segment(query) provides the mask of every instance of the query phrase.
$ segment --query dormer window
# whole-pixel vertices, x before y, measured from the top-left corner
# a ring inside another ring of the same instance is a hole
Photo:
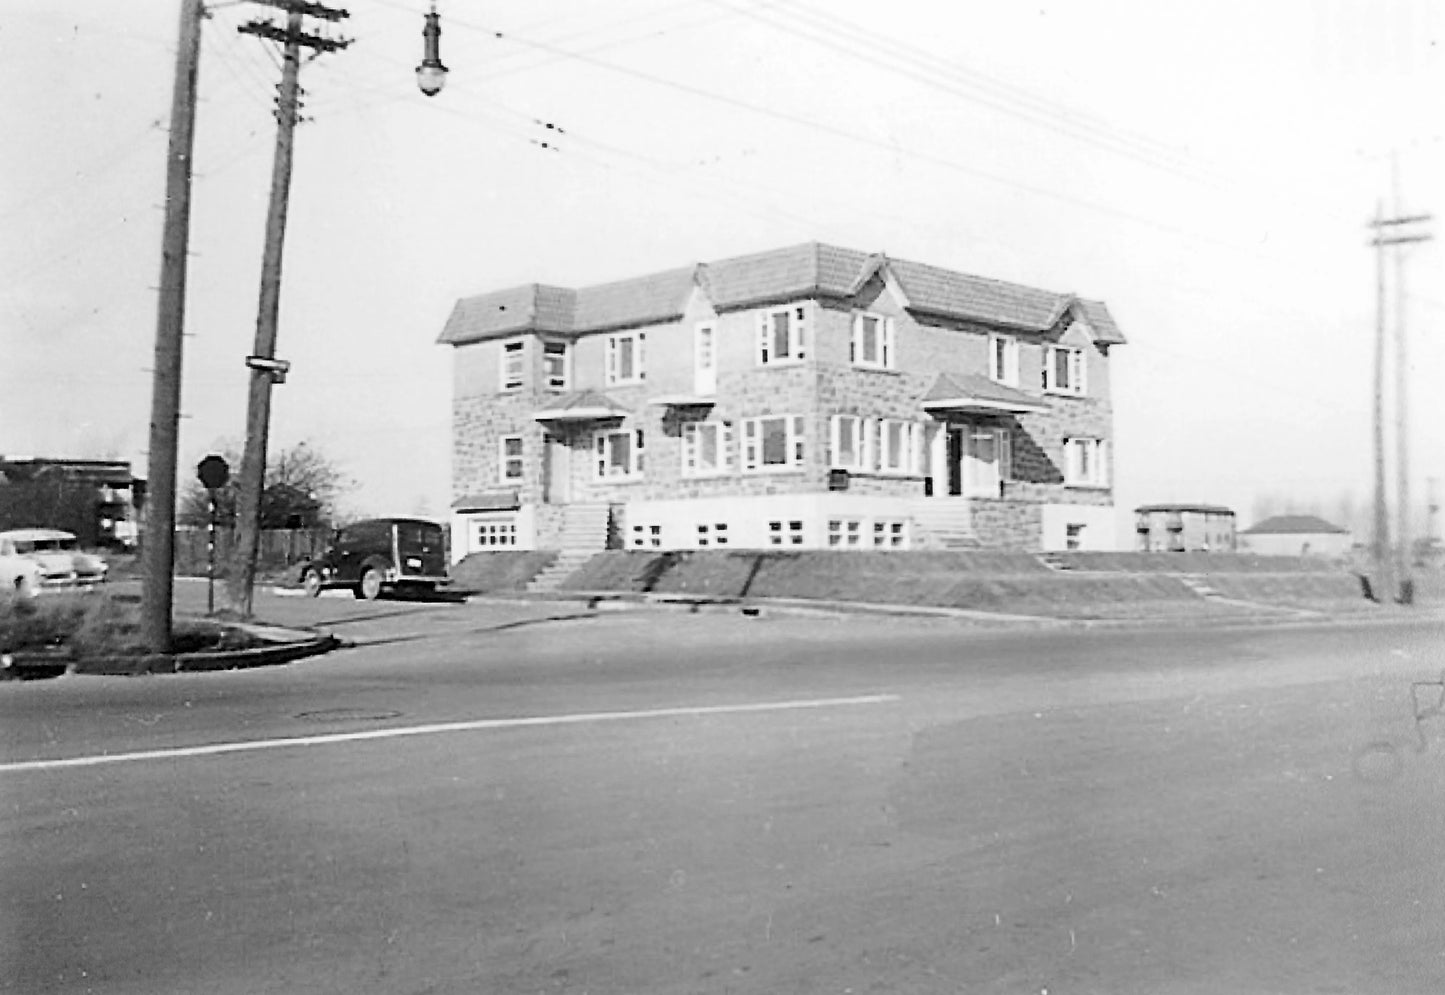
[[[991,334],[989,340],[989,376],[993,381],[1010,386],[1017,386],[1019,378],[1019,340],[1011,335]]]
[[[854,366],[877,369],[894,369],[895,359],[894,321],[890,318],[872,313],[861,313],[854,316],[851,349],[851,360]]]
[[[1048,346],[1045,351],[1045,361],[1043,375],[1043,387],[1046,392],[1062,394],[1081,395],[1085,394],[1085,357],[1082,349],[1057,346]]]

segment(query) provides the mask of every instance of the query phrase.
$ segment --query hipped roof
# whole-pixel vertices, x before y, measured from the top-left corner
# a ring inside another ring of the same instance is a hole
[[[876,275],[891,277],[904,298],[904,306],[917,315],[974,322],[1024,332],[1050,332],[1068,314],[1082,318],[1102,345],[1126,342],[1104,303],[1077,297],[821,243],[813,242],[579,289],[530,284],[466,298],[457,302],[438,342],[455,345],[528,332],[574,335],[664,323],[680,319],[694,290],[699,291],[717,312],[807,298],[846,300],[853,297]]]

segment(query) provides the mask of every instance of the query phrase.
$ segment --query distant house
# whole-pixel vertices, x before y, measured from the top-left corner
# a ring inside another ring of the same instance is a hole
[[[928,549],[977,546],[1018,549],[1114,549],[1110,351],[1125,341],[1104,303],[839,247],[810,243],[577,289],[528,284],[459,300],[439,339],[453,349],[453,553],[503,547],[582,551],[612,544],[642,549],[753,548]]]
[[[1295,556],[1342,557],[1348,554],[1352,546],[1352,535],[1348,530],[1311,515],[1283,515],[1268,518],[1242,531],[1239,536],[1241,550],[1261,555]]]
[[[1227,507],[1201,504],[1154,504],[1136,507],[1136,548],[1142,551],[1166,551],[1175,552],[1198,551],[1233,552],[1236,548],[1235,513]]]
[[[126,461],[0,457],[0,529],[43,527],[73,532],[82,546],[129,546],[137,542],[139,509],[143,506],[145,481],[136,479]]]

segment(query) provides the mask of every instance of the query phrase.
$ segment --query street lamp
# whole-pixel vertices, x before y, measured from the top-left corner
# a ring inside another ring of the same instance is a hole
[[[424,38],[424,58],[416,70],[418,85],[422,93],[430,97],[435,95],[443,89],[448,71],[439,59],[439,37],[441,32],[438,15],[433,0],[431,12],[425,15]]]

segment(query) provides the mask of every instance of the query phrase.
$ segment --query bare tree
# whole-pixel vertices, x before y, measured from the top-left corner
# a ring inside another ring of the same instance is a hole
[[[260,513],[262,529],[308,528],[329,523],[336,517],[338,501],[356,482],[333,460],[313,444],[303,441],[294,446],[276,451],[268,462],[263,489]],[[180,524],[200,527],[210,520],[210,496],[200,481],[192,477],[185,487],[177,517]],[[236,511],[236,494],[234,480],[216,491],[218,521],[224,525],[233,524]],[[234,469],[241,462],[237,448],[233,443],[219,445],[220,453]]]

